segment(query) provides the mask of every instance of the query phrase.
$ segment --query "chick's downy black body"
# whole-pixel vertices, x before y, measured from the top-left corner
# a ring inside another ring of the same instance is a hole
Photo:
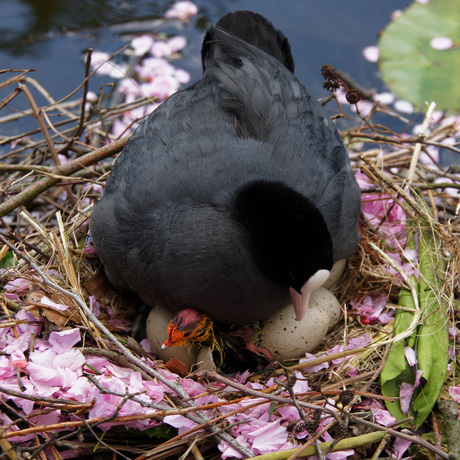
[[[249,12],[237,12],[228,14],[206,33],[202,50],[204,75],[198,82],[173,95],[150,115],[131,137],[114,167],[101,200],[96,206],[91,219],[91,233],[110,280],[117,288],[134,290],[148,305],[162,305],[176,312],[186,308],[195,308],[220,323],[241,324],[267,318],[290,302],[290,296],[303,291],[314,275],[331,269],[333,262],[354,253],[359,240],[357,225],[360,209],[360,194],[350,164],[347,152],[332,121],[313,95],[293,74],[294,65],[287,39],[262,16]]]

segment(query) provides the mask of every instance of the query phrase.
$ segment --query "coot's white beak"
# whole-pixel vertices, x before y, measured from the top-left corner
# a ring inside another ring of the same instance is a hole
[[[297,321],[301,321],[304,317],[307,311],[310,296],[313,291],[318,288],[325,283],[325,281],[329,278],[330,272],[329,270],[321,269],[312,275],[304,284],[301,289],[301,293],[297,292],[294,288],[290,287],[290,293]]]

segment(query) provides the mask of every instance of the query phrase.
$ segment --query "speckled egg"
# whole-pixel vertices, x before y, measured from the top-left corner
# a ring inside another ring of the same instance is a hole
[[[155,352],[157,357],[165,361],[165,362],[172,358],[176,358],[190,367],[191,365],[195,363],[198,352],[198,347],[194,346],[190,348],[175,346],[169,347],[163,350],[161,348],[162,345],[167,338],[168,326],[169,321],[174,318],[174,314],[169,310],[163,307],[155,306],[149,314],[146,327],[147,337],[152,348]]]
[[[301,322],[297,321],[295,317],[293,306],[289,305],[278,312],[267,320],[263,322],[262,344],[271,351],[275,359],[284,360],[298,358],[306,353],[314,350],[326,336],[328,329],[334,325],[340,317],[341,313],[340,305],[335,296],[325,288],[320,288],[312,292],[309,303],[309,307],[305,316]]]

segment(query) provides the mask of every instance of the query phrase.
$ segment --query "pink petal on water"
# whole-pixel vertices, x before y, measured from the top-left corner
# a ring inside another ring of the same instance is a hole
[[[138,56],[142,56],[148,52],[149,52],[154,42],[153,38],[149,35],[143,35],[141,36],[136,37],[131,41],[131,45],[134,51],[134,55]]]
[[[441,36],[440,37],[436,37],[434,38],[430,41],[430,45],[433,49],[440,50],[446,50],[452,48],[453,44],[452,38]]]
[[[167,43],[172,52],[174,53],[186,47],[187,45],[187,40],[185,37],[181,36],[176,36],[169,39]]]
[[[410,114],[414,113],[414,108],[412,104],[410,102],[402,100],[396,100],[394,104],[394,108],[401,113]]]
[[[196,5],[190,1],[180,1],[173,4],[172,8],[168,9],[165,13],[165,17],[170,18],[174,18],[183,20],[195,15],[198,13],[198,9]]]
[[[365,59],[370,62],[374,63],[378,62],[379,58],[379,48],[376,46],[367,46],[363,48],[362,53]]]

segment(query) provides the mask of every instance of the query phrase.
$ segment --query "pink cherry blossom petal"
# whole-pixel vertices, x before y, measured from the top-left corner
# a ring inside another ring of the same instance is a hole
[[[90,304],[90,308],[93,313],[96,317],[99,317],[101,308],[101,305],[99,304],[94,296],[90,296],[89,298]]]
[[[347,349],[350,350],[361,347],[364,347],[370,344],[372,341],[371,337],[366,333],[362,335],[363,336],[353,338],[349,340],[347,345]]]
[[[179,1],[173,4],[172,8],[171,8],[166,11],[164,16],[167,18],[174,18],[183,20],[195,15],[198,13],[198,9],[196,5],[190,1],[184,0],[186,1]]]
[[[172,426],[178,429],[180,434],[184,433],[194,428],[199,424],[181,415],[166,415],[163,421],[167,424]]]
[[[430,46],[434,49],[439,50],[446,50],[452,48],[453,44],[453,40],[452,39],[448,37],[440,36],[441,37],[437,37],[433,38],[430,42]]]
[[[131,45],[134,51],[134,55],[137,56],[142,56],[148,52],[151,48],[154,42],[153,37],[149,35],[143,35],[141,36],[136,37],[131,41]]]
[[[412,104],[410,102],[402,100],[396,100],[394,104],[394,108],[401,113],[410,114],[414,113],[414,108]]]
[[[225,460],[225,459],[230,458],[245,458],[243,454],[224,441],[223,441],[217,446],[222,453],[221,458]],[[244,436],[240,435],[235,438],[238,443],[249,450],[250,450],[250,445],[247,441]]]
[[[357,182],[360,189],[364,191],[369,190],[374,188],[375,186],[372,181],[368,178],[369,177],[360,171],[362,170],[357,170],[355,174],[355,177]]]
[[[393,103],[395,99],[395,97],[393,93],[387,92],[382,92],[384,93],[379,93],[374,95],[375,100],[376,100],[385,105],[389,105]]]
[[[20,301],[19,295],[10,293],[6,293],[4,294],[5,298],[6,298],[10,300],[16,301]]]
[[[96,67],[103,64],[110,59],[110,55],[108,53],[99,51],[93,51],[91,55],[91,66]]]
[[[377,423],[378,423],[386,427],[387,427],[396,423],[396,419],[391,415],[389,411],[383,409],[377,408],[371,408],[371,412],[372,412]]]
[[[459,404],[460,404],[460,386],[450,386],[449,388],[448,386],[448,391],[451,397]]]
[[[362,53],[365,59],[370,62],[374,63],[378,62],[379,58],[379,48],[376,46],[367,46],[363,48]]]
[[[395,456],[396,454],[396,459],[399,459],[398,460],[402,459],[404,454],[412,443],[411,441],[397,437],[395,440],[393,446]]]
[[[406,415],[409,413],[410,408],[412,400],[412,397],[415,389],[414,386],[406,382],[403,382],[400,386],[400,408],[402,413]]]
[[[322,369],[327,369],[330,365],[326,362],[313,366],[304,368],[305,371],[309,373],[315,373]],[[308,363],[308,362],[316,359],[317,358],[314,354],[306,353],[305,355],[307,359],[303,359],[299,360],[299,363]]]
[[[80,329],[74,328],[75,329],[66,330],[58,332],[51,332],[49,337],[49,341],[50,345],[52,345],[54,350],[58,353],[63,353],[69,351],[76,344],[81,341]]]
[[[5,346],[2,351],[7,354],[11,355],[15,355],[20,354],[21,359],[25,357],[22,352],[26,351],[29,347],[32,340],[32,334],[29,330],[20,335],[17,339],[13,337],[9,344],[10,345]]]
[[[43,296],[40,300],[40,302],[41,304],[49,306],[61,311],[66,311],[69,307],[69,306],[57,303],[52,300],[46,296]]]
[[[181,36],[175,36],[168,40],[167,44],[173,53],[179,51],[187,46],[187,40],[185,37]]]
[[[299,371],[295,371],[295,375],[297,379],[296,382],[293,387],[294,394],[297,394],[306,393],[312,390],[311,389],[305,377]]]
[[[252,447],[258,450],[260,454],[273,452],[274,451],[278,451],[281,446],[287,441],[288,435],[285,427],[281,426],[279,420],[277,420],[248,434],[248,438],[252,443]]]
[[[4,290],[8,292],[19,292],[32,289],[31,288],[31,282],[25,279],[21,278],[17,278],[15,279],[10,281],[6,284],[3,287]]]
[[[415,351],[414,349],[407,346],[406,345],[404,349],[405,351],[405,355],[407,363],[412,367],[414,366],[416,362],[416,358]]]

